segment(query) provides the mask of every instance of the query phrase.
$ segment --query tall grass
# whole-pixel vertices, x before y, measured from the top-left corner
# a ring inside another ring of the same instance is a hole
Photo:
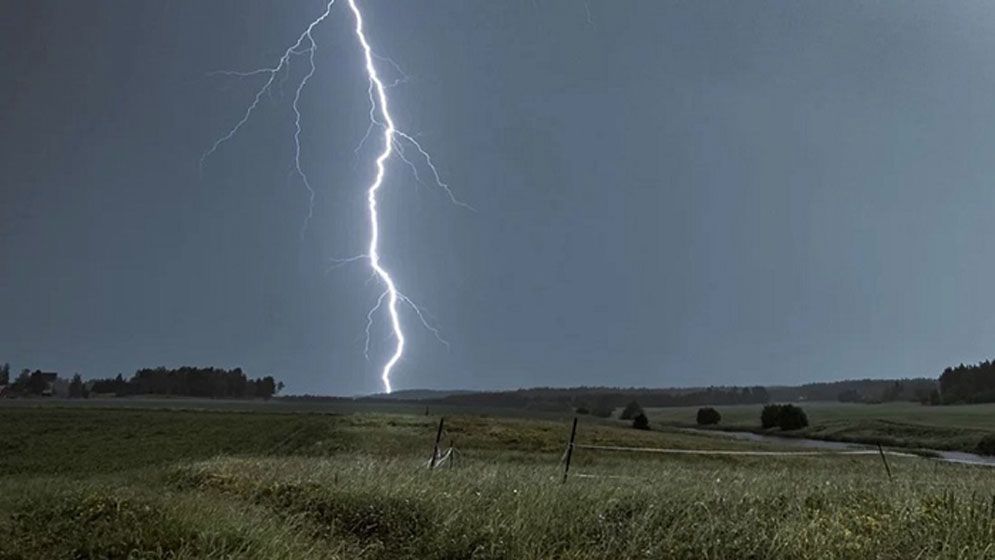
[[[729,460],[603,460],[584,469],[593,474],[625,474],[630,478],[579,478],[560,485],[556,468],[473,461],[456,470],[424,471],[418,462],[357,458],[346,460],[217,460],[179,468],[170,475],[174,485],[264,507],[281,516],[305,520],[315,535],[327,540],[349,558],[785,558],[990,558],[995,551],[995,502],[992,495],[977,492],[992,481],[985,471],[901,461],[902,479],[889,486],[876,464],[865,459],[776,460],[772,462]]]
[[[876,457],[732,457],[656,456],[577,450],[572,477],[563,485],[558,461],[566,434],[565,425],[535,421],[453,418],[449,434],[463,450],[465,460],[452,469],[426,470],[425,461],[433,432],[432,419],[394,415],[275,419],[268,438],[280,432],[294,442],[285,449],[245,450],[206,458],[190,456],[168,463],[156,454],[146,467],[92,472],[32,476],[20,470],[0,478],[0,560],[63,558],[274,558],[387,560],[704,558],[717,559],[823,559],[994,558],[995,549],[995,471],[938,463],[916,458],[893,460],[894,482],[889,481]],[[687,447],[744,445],[673,433],[644,432],[587,424],[581,430],[582,441]],[[165,419],[158,429],[179,438],[197,439],[197,433],[173,433]],[[207,414],[204,420],[214,427],[218,419]],[[190,442],[202,452],[210,445]]]

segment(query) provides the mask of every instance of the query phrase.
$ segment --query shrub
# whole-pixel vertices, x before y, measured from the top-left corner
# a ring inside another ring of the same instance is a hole
[[[995,434],[990,434],[983,437],[978,443],[976,449],[976,453],[984,455],[995,455]]]
[[[709,407],[705,407],[698,410],[696,419],[698,425],[713,425],[718,424],[721,420],[721,416],[719,412],[713,408]]]
[[[799,407],[791,404],[779,405],[774,404],[765,406],[761,414],[761,424],[764,429],[769,429],[774,427],[778,427],[782,430],[794,430],[803,428],[808,426],[807,414]]]
[[[794,430],[803,428],[808,426],[808,421],[807,416],[803,409],[797,406],[788,404],[783,406],[779,420],[779,427],[783,430]]]
[[[635,401],[632,401],[626,405],[619,417],[619,418],[623,420],[627,420],[634,419],[637,415],[643,414],[643,410],[639,404]]]
[[[583,406],[579,406],[581,407],[576,408],[576,413],[580,415],[585,415],[589,414],[589,409]]]
[[[764,406],[761,415],[761,425],[763,429],[769,429],[778,426],[782,405],[772,404]]]
[[[633,428],[638,429],[645,430],[649,430],[649,423],[648,419],[644,413],[641,412],[633,418]]]

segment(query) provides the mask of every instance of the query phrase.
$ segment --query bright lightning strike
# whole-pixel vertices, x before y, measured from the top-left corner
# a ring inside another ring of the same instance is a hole
[[[381,380],[387,394],[392,391],[391,374],[403,355],[406,342],[398,308],[401,302],[412,308],[420,322],[441,342],[448,347],[438,330],[429,324],[422,309],[399,291],[393,278],[383,265],[379,251],[380,241],[380,227],[378,209],[378,196],[385,180],[387,163],[395,155],[411,168],[416,180],[421,181],[416,165],[405,156],[403,145],[407,144],[413,147],[431,172],[435,185],[443,191],[452,203],[473,210],[470,206],[457,199],[449,185],[443,181],[430,155],[413,136],[398,129],[390,112],[387,93],[389,88],[405,82],[408,78],[394,62],[373,52],[365,33],[363,16],[355,0],[346,0],[355,20],[354,32],[362,52],[368,87],[370,124],[356,151],[367,141],[376,128],[382,129],[383,146],[374,162],[375,177],[366,190],[370,237],[367,253],[349,258],[333,260],[333,267],[367,259],[374,275],[385,288],[368,312],[365,333],[364,355],[369,358],[370,334],[375,314],[386,307],[395,348],[381,370]],[[307,71],[297,85],[291,105],[294,116],[294,166],[292,171],[298,175],[308,194],[308,208],[302,229],[303,234],[313,214],[315,191],[301,161],[301,149],[302,117],[299,105],[302,93],[316,70],[315,57],[317,46],[313,34],[314,29],[329,16],[335,0],[329,0],[322,14],[310,23],[294,44],[285,51],[275,66],[241,72],[225,71],[212,74],[249,78],[267,75],[267,79],[257,91],[252,101],[236,124],[224,135],[218,138],[202,157],[201,164],[238,133],[258,108],[264,95],[270,91],[280,74],[286,79],[290,63],[295,56],[306,56],[308,63]],[[377,70],[376,60],[387,62],[402,77],[386,85]]]
[[[381,377],[386,393],[392,392],[390,376],[393,369],[403,354],[405,343],[405,338],[398,313],[397,305],[400,298],[393,278],[381,264],[379,252],[379,223],[377,207],[377,196],[385,177],[385,163],[392,156],[396,126],[390,113],[385,87],[378,74],[373,58],[372,51],[364,32],[362,15],[354,0],[348,0],[349,6],[355,17],[355,32],[363,51],[365,66],[371,88],[376,94],[380,113],[383,119],[384,147],[376,159],[376,177],[367,190],[367,195],[371,234],[368,254],[371,267],[386,287],[388,313],[395,341],[395,350],[383,368]]]

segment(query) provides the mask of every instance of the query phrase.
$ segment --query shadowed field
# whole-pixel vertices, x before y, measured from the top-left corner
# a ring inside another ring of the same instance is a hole
[[[893,458],[894,481],[890,484],[877,457],[797,457],[675,456],[576,450],[570,481],[560,484],[568,423],[557,420],[449,416],[443,444],[453,441],[463,454],[454,468],[426,470],[437,417],[373,413],[344,415],[66,408],[0,408],[0,558],[366,558],[370,559],[711,558],[991,558],[995,549],[995,471],[916,459]],[[608,423],[582,422],[577,436],[580,443],[685,449],[757,449],[744,443],[670,431],[638,431]]]

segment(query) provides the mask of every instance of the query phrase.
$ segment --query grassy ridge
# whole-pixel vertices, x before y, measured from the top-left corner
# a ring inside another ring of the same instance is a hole
[[[55,558],[541,559],[642,558],[991,558],[995,552],[995,472],[907,458],[894,461],[895,482],[890,484],[875,457],[816,457],[802,458],[661,456],[577,450],[572,480],[559,484],[567,425],[560,421],[459,416],[447,419],[446,441],[454,440],[464,456],[457,468],[427,471],[424,467],[434,433],[436,418],[380,414],[333,415],[71,409],[0,410],[0,449],[16,449],[0,456],[0,560]],[[745,443],[667,431],[642,432],[602,423],[585,422],[578,431],[580,442],[653,447],[746,449]]]

